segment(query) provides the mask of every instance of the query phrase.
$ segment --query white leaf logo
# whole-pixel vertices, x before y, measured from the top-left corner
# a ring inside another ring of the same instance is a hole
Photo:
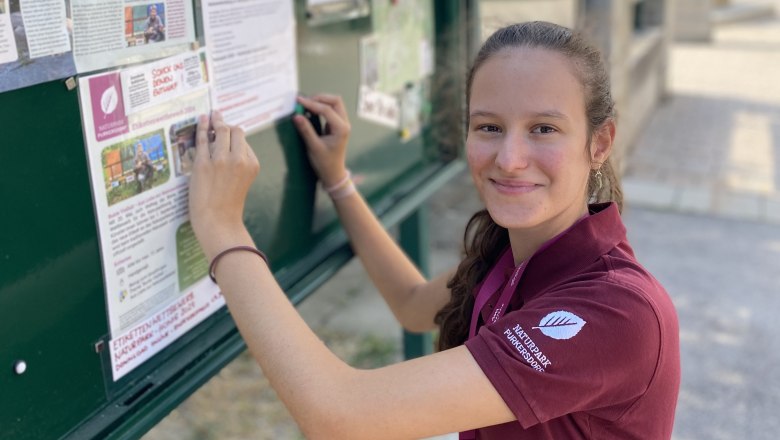
[[[558,311],[547,314],[540,322],[538,326],[532,328],[534,329],[540,329],[545,335],[554,339],[562,340],[569,339],[578,334],[586,323],[582,318],[568,311]]]
[[[103,92],[101,99],[101,108],[104,114],[108,115],[112,113],[116,110],[118,103],[118,93],[115,86],[112,86]]]

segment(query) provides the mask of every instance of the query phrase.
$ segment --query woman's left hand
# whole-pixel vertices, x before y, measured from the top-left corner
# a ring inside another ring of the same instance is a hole
[[[220,114],[214,110],[210,119],[204,115],[199,118],[196,136],[196,156],[190,180],[189,200],[190,218],[193,229],[209,261],[224,248],[242,244],[246,235],[243,219],[243,212],[247,193],[260,168],[258,159],[249,145],[241,128],[227,125]],[[209,133],[213,131],[214,135],[213,142],[209,142]]]

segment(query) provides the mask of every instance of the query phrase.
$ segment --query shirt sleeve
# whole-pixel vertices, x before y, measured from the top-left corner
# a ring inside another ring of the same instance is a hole
[[[637,288],[603,280],[567,284],[528,302],[520,309],[509,313],[491,325],[485,326],[465,344],[477,362],[524,428],[572,413],[586,411],[608,420],[617,420],[647,389],[656,370],[661,342],[660,326],[654,309]]]

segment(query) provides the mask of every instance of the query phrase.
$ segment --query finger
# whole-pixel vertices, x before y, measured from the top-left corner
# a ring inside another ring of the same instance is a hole
[[[324,117],[327,123],[332,125],[337,128],[344,128],[346,124],[345,120],[341,117],[331,105],[314,100],[309,98],[299,97],[299,102],[306,108],[311,111]]]
[[[295,115],[293,120],[300,133],[304,139],[305,143],[311,148],[319,148],[321,143],[319,136],[316,132],[310,121],[302,115]]]
[[[348,115],[342,97],[338,95],[326,94],[317,94],[311,98],[315,100],[329,105],[335,109],[336,111],[343,119],[348,120]]]
[[[239,157],[243,157],[246,153],[246,149],[245,134],[242,128],[237,126],[235,126],[230,128],[230,154]]]
[[[205,115],[199,115],[196,133],[196,156],[195,161],[202,161],[210,159],[210,155],[208,147],[209,142],[208,138],[209,126],[209,118]]]
[[[217,158],[228,153],[229,153],[230,143],[230,127],[225,123],[221,113],[217,111],[212,111],[211,122],[215,135],[213,146],[212,157]]]

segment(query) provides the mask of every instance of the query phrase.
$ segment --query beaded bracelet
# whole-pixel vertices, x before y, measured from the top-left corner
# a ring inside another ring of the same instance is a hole
[[[269,261],[266,255],[261,251],[253,247],[249,246],[236,246],[227,249],[223,251],[216,255],[210,264],[209,269],[209,276],[214,283],[218,283],[215,277],[215,271],[217,263],[221,257],[229,253],[236,251],[246,251],[254,253],[261,257],[264,261],[270,267]]]

